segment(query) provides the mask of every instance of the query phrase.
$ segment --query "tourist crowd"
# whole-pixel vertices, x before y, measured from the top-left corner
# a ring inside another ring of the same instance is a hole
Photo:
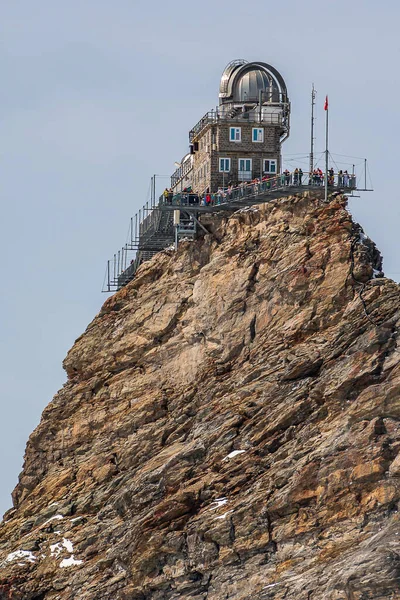
[[[255,195],[276,188],[280,188],[284,186],[300,187],[305,185],[309,186],[320,187],[325,185],[325,177],[323,172],[320,168],[315,169],[305,177],[301,168],[296,168],[292,173],[286,168],[281,175],[265,175],[261,179],[257,178],[250,181],[244,181],[239,183],[233,184],[229,182],[227,187],[220,186],[216,192],[210,192],[208,187],[204,193],[200,194],[193,191],[191,187],[184,188],[181,192],[174,194],[172,188],[166,188],[163,193],[163,203],[169,205],[199,205],[204,206],[213,205],[217,205],[230,200],[238,200],[243,197]],[[346,171],[339,170],[335,175],[334,169],[330,168],[327,175],[328,179],[328,186],[340,188],[355,188],[355,176],[350,174]]]

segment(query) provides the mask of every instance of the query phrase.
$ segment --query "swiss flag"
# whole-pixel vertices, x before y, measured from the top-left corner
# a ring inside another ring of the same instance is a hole
[[[325,109],[327,112],[328,108],[328,96],[326,96],[324,107],[324,111]]]

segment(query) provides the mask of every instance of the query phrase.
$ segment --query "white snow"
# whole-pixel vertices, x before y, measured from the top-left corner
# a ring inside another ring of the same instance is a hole
[[[276,583],[272,583],[274,584],[270,584],[264,587],[263,589],[265,589],[277,586],[278,585],[280,584]]]
[[[71,553],[73,553],[73,543],[69,540],[65,538],[63,538],[63,544],[67,551]]]
[[[64,549],[71,554],[71,556],[62,560],[59,567],[63,568],[75,565],[79,565],[84,561],[80,560],[76,560],[73,554],[73,543],[69,540],[67,538],[63,538],[62,542],[59,542],[55,544],[50,545],[51,556],[58,556]]]
[[[63,568],[75,565],[83,564],[81,563],[84,561],[80,560],[76,560],[73,555],[67,559],[63,559],[60,564],[60,567]]]
[[[63,546],[61,543],[58,543],[50,545],[50,550],[51,556],[57,555],[63,550]]]
[[[363,242],[369,238],[362,232],[360,232],[359,237],[360,237],[360,241]]]
[[[227,498],[217,498],[212,504],[210,507],[210,509],[214,510],[224,505],[228,502]]]
[[[30,562],[35,562],[36,558],[33,554],[32,552],[28,551],[21,550],[17,550],[17,551],[11,553],[6,557],[5,562],[11,562],[17,559],[21,559],[26,560]]]
[[[54,520],[63,520],[64,518],[63,516],[58,514],[59,515],[56,515],[47,520],[44,524],[43,522],[43,526],[47,525],[49,523]]]
[[[59,542],[55,544],[50,545],[50,550],[51,556],[58,555],[64,549],[66,549],[71,555],[73,552],[73,543],[69,540],[65,538],[63,538],[62,542]]]
[[[223,461],[225,461],[236,456],[241,454],[245,452],[245,450],[234,450],[223,459]]]
[[[259,210],[258,208],[253,206],[248,206],[250,207],[243,208],[236,211],[236,213],[254,212],[259,212]]]
[[[70,520],[71,523],[75,522],[84,518],[81,516],[77,516],[79,517],[76,517]]]
[[[226,519],[226,518],[227,515],[233,512],[233,510],[230,510],[221,515],[217,517],[215,518],[217,519],[221,519],[219,520]]]
[[[381,272],[375,269],[373,269],[373,279],[376,278],[380,277]]]

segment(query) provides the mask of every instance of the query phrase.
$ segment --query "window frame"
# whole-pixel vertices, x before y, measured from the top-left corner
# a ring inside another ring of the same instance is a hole
[[[276,158],[272,158],[270,159],[263,159],[263,173],[269,174],[272,175],[277,175],[278,164],[278,160]],[[275,166],[275,170],[273,172],[270,167],[268,170],[266,167],[266,163],[272,163],[270,162],[274,162]]]
[[[242,128],[240,127],[235,127],[231,126],[233,127],[229,127],[229,141],[235,143],[240,143],[242,140]],[[234,136],[232,139],[232,131],[235,131]],[[236,137],[237,133],[239,137],[237,139]]]
[[[231,158],[229,157],[219,157],[219,172],[222,173],[227,173],[231,172]],[[224,162],[224,167],[225,168],[221,169],[221,161],[229,161],[228,162],[228,170],[225,169],[226,163]]]
[[[264,141],[264,128],[260,127],[253,127],[252,130],[252,142],[255,143],[263,143]],[[254,133],[257,132],[257,139],[254,139]],[[258,134],[261,133],[261,139],[258,139]]]
[[[238,173],[239,171],[246,172],[252,172],[253,164],[253,159],[251,158],[238,158]],[[244,161],[246,164],[246,160],[250,162],[250,169],[240,169],[240,161]]]

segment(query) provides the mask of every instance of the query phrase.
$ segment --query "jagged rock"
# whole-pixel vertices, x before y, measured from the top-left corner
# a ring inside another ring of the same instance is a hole
[[[0,599],[25,600],[221,600],[227,598],[235,600],[386,600],[400,598],[399,502],[400,498],[400,349],[397,341],[400,318],[399,285],[383,277],[381,255],[346,211],[346,199],[339,196],[326,205],[310,193],[214,219],[209,235],[195,242],[182,244],[177,254],[167,251],[142,266],[133,282],[109,299],[64,360],[68,381],[43,413],[42,420],[28,442],[23,471],[13,495],[14,509],[6,513],[0,529]]]

